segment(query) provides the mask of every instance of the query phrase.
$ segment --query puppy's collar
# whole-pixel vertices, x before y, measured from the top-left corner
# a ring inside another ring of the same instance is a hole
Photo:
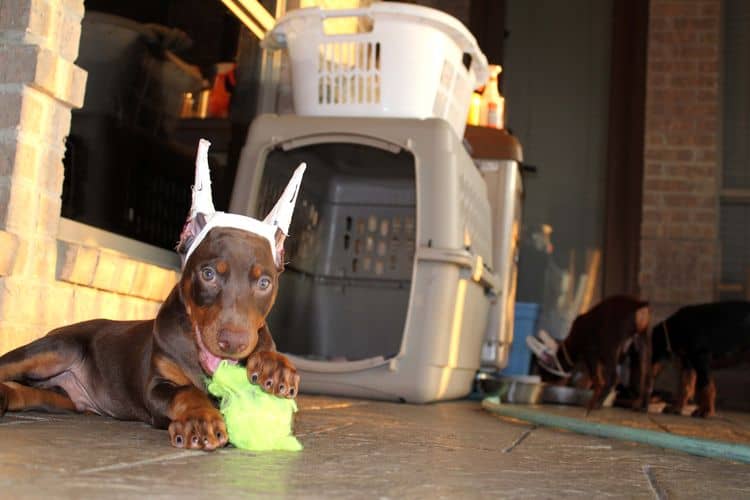
[[[565,340],[564,340],[560,343],[560,347],[558,350],[558,352],[562,351],[564,358],[564,359],[568,366],[568,371],[572,369],[575,365],[571,359],[571,358],[566,347],[566,343]]]

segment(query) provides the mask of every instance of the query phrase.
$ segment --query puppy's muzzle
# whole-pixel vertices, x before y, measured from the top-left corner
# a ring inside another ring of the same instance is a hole
[[[227,329],[221,329],[217,336],[217,343],[222,352],[228,355],[238,354],[244,352],[247,348],[250,342],[250,334],[246,331],[239,331]]]

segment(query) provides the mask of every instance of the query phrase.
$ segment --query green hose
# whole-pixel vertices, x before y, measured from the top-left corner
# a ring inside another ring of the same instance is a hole
[[[501,404],[497,395],[483,399],[482,406],[487,410],[500,415],[530,422],[535,424],[563,429],[583,434],[629,441],[680,451],[700,456],[726,459],[750,464],[750,446],[690,437],[617,425],[592,422],[577,418],[566,417],[514,405],[505,405]]]

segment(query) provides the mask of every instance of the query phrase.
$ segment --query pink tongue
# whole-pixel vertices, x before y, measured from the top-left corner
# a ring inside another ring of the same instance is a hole
[[[207,373],[211,376],[216,370],[222,359],[212,354],[205,349],[201,349],[199,354],[199,358],[202,366]]]
[[[238,363],[238,361],[233,359],[221,358],[214,355],[207,350],[202,348],[199,353],[199,359],[201,364],[203,368],[209,375],[213,375],[222,360],[225,359],[229,363],[234,365]]]
[[[208,375],[213,375],[223,358],[224,359],[231,364],[238,364],[237,360],[218,357],[211,353],[205,346],[202,340],[202,338],[197,328],[195,332],[197,342],[199,349],[199,362]]]

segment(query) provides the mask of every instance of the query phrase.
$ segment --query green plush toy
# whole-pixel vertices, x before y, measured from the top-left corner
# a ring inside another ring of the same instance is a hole
[[[296,401],[268,394],[258,386],[249,382],[244,366],[230,364],[223,360],[207,383],[207,390],[213,395],[221,399],[220,410],[225,420],[230,443],[239,448],[256,451],[282,450],[291,451],[298,451],[302,449],[302,445],[292,433],[292,425],[293,413],[297,411]]]

